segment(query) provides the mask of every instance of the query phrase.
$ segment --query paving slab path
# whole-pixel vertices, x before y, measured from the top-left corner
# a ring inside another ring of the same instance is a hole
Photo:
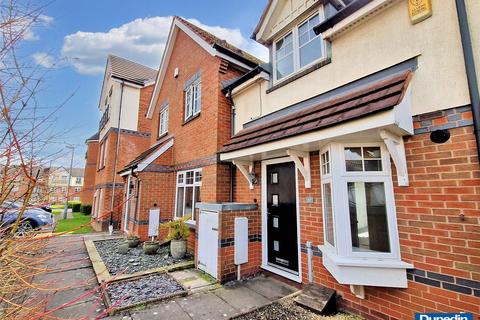
[[[263,306],[293,293],[297,291],[297,289],[275,279],[261,276],[232,286],[228,286],[206,291],[198,292],[188,296],[175,299],[158,304],[148,306],[145,310],[139,311],[133,311],[107,318],[110,320],[148,320],[152,319],[205,320],[225,320]]]
[[[104,318],[108,320],[144,320],[151,319],[200,320],[215,320],[226,319],[258,308],[297,291],[297,289],[272,278],[262,276],[232,285],[223,287],[212,283],[202,277],[194,270],[184,270],[171,273],[173,277],[183,284],[192,294],[188,296],[176,298],[156,304],[148,305],[145,310],[137,311],[127,311],[122,314]],[[104,312],[105,308],[99,292],[94,292],[99,286],[84,244],[84,238],[96,237],[100,234],[87,234],[85,235],[73,235],[50,238],[47,249],[52,256],[47,263],[50,272],[34,277],[34,282],[50,288],[48,302],[45,311],[51,311],[50,316],[62,319],[95,319]]]
[[[45,294],[48,302],[45,307],[45,311],[49,316],[64,319],[95,319],[106,310],[100,295],[97,289],[99,288],[91,263],[84,244],[84,238],[92,235],[86,234],[84,235],[68,235],[51,238],[47,242],[46,253],[52,257],[46,261],[47,272],[34,277],[33,282],[38,285],[49,289]]]

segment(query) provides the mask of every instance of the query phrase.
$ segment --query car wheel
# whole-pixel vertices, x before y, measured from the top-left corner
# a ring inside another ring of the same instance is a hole
[[[31,222],[27,220],[25,221],[23,221],[19,224],[17,229],[15,235],[20,237],[28,235],[34,230],[34,228]]]

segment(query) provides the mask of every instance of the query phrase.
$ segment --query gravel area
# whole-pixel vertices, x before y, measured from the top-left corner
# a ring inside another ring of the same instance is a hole
[[[133,280],[117,282],[108,285],[106,290],[110,298],[111,303],[117,308],[127,307],[139,303],[161,298],[165,296],[180,293],[184,291],[183,287],[169,275],[165,273],[143,277]]]
[[[170,256],[169,251],[169,244],[161,246],[155,255],[148,255],[144,254],[142,244],[135,248],[129,248],[128,254],[121,254],[117,252],[117,246],[125,241],[122,239],[114,239],[110,240],[104,240],[94,241],[95,246],[99,254],[111,275],[116,275],[116,274],[124,271],[128,274],[166,266],[189,260],[192,258],[188,255],[183,259],[175,259]]]
[[[289,299],[283,301],[274,303],[238,317],[232,318],[236,320],[289,320],[293,319],[302,320],[359,320],[362,319],[352,315],[343,314],[339,314],[332,316],[321,316],[299,306],[294,301]]]

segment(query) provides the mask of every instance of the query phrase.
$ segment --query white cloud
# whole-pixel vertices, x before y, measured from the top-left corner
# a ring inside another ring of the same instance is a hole
[[[115,28],[111,29],[106,32],[85,32],[79,31],[64,38],[63,46],[61,52],[62,58],[70,61],[78,72],[82,74],[101,74],[104,70],[107,54],[112,53],[136,61],[154,68],[158,68],[167,40],[172,18],[159,16],[142,19],[137,19]],[[230,29],[218,26],[207,26],[194,19],[188,20],[223,39],[264,59],[268,59],[267,51],[262,46],[243,36],[239,29]]]
[[[44,52],[37,52],[32,55],[32,57],[35,63],[46,68],[52,68],[54,65],[54,58],[50,55]]]
[[[50,16],[44,15],[39,15],[36,19],[36,21],[25,21],[25,26],[29,25],[28,26],[24,32],[23,36],[23,40],[32,41],[39,40],[39,36],[35,33],[34,29],[38,28],[39,27],[46,27],[50,25],[53,22],[54,18]]]

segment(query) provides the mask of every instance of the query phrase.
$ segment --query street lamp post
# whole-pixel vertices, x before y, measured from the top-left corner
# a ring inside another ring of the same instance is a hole
[[[74,152],[75,147],[71,145],[68,145],[65,147],[72,150],[70,165],[68,178],[67,189],[66,201],[65,203],[63,215],[63,219],[67,219],[68,206],[69,196],[69,192],[71,176],[72,168],[73,164]]]

